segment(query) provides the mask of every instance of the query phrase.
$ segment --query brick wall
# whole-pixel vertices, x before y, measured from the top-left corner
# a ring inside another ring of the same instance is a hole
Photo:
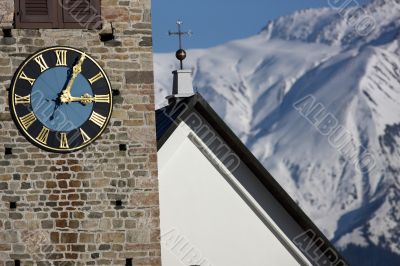
[[[109,30],[109,21],[114,23],[116,41],[100,42],[98,30],[26,30],[12,29],[12,37],[0,37],[0,265],[14,265],[14,260],[21,260],[21,265],[126,265],[126,258],[132,258],[133,265],[160,265],[159,222],[159,213],[155,129],[150,6],[150,0],[102,0],[102,13],[105,30]],[[65,45],[84,50],[101,63],[107,73],[115,90],[113,115],[110,124],[100,139],[82,151],[69,154],[58,154],[45,152],[29,143],[19,132],[11,118],[8,105],[8,89],[15,70],[28,55],[40,49],[56,45]],[[0,13],[5,19],[0,25],[4,28],[10,28],[14,1],[0,0]],[[17,202],[17,209],[10,209],[10,202]],[[116,207],[116,200],[122,200],[122,207]],[[11,148],[13,154],[4,153]],[[121,145],[127,144],[126,152]]]

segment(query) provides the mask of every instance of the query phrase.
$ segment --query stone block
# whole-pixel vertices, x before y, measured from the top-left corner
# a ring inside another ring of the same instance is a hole
[[[125,240],[125,233],[121,232],[113,232],[109,233],[102,233],[102,241],[105,243],[123,243]]]
[[[65,232],[61,233],[61,243],[77,243],[78,237],[78,233],[63,233]]]
[[[125,74],[126,82],[129,84],[152,84],[154,81],[153,72],[151,71],[126,71]]]

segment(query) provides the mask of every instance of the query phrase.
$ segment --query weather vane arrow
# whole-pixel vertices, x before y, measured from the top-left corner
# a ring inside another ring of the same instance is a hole
[[[186,52],[182,47],[182,36],[186,36],[184,35],[191,36],[193,32],[189,31],[183,32],[182,30],[182,26],[183,22],[180,20],[179,19],[176,23],[178,27],[178,31],[177,32],[173,32],[169,31],[169,35],[171,36],[172,35],[178,36],[179,40],[179,49],[176,53],[176,58],[180,61],[180,65],[181,71],[183,68],[183,61],[186,57]]]

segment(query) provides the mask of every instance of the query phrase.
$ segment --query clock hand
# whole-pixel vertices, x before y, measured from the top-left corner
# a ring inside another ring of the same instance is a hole
[[[76,78],[82,70],[82,65],[85,59],[86,59],[86,55],[87,54],[83,53],[80,58],[78,62],[73,68],[73,72],[71,77],[67,85],[65,90],[63,90],[61,96],[60,95],[60,100],[62,103],[66,103],[70,102],[69,99],[70,97],[71,99],[71,90]]]
[[[48,103],[49,101],[53,101],[55,103],[52,114],[51,115],[49,118],[51,120],[55,119],[54,118],[54,115],[57,110],[58,109],[60,105],[60,101],[59,98],[55,98],[57,99],[47,99]]]
[[[80,102],[85,105],[94,102],[99,102],[108,103],[110,102],[110,98],[109,95],[95,95],[94,97],[90,95],[87,93],[86,93],[80,97],[76,97],[70,96],[69,97],[66,102],[68,103],[73,102]]]
[[[78,62],[73,68],[73,73],[71,78],[65,90],[66,92],[70,94],[73,84],[75,80],[79,73],[81,73],[82,69],[82,65],[84,61],[86,58],[86,54],[83,53],[80,58]]]
[[[69,102],[80,102],[84,104],[86,104],[91,103],[95,101],[95,97],[93,97],[87,93],[86,92],[83,96],[79,97],[74,97],[72,95],[69,99]]]

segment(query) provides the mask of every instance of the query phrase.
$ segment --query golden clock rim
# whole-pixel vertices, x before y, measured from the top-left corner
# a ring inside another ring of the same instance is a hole
[[[10,110],[15,122],[17,121],[16,125],[18,126],[19,130],[23,132],[23,135],[35,144],[45,150],[53,152],[62,153],[68,153],[80,150],[94,143],[102,134],[108,126],[110,120],[112,115],[113,107],[112,87],[107,74],[97,61],[91,56],[85,53],[86,57],[88,57],[100,70],[103,74],[106,80],[111,97],[110,98],[110,108],[105,125],[104,126],[95,137],[93,137],[91,141],[89,141],[78,147],[67,149],[61,149],[48,146],[43,144],[39,142],[24,129],[16,113],[14,94],[17,79],[24,68],[36,55],[41,54],[48,51],[57,49],[58,48],[71,50],[79,53],[83,55],[84,52],[78,49],[67,46],[54,46],[39,50],[27,57],[19,67],[13,76],[9,94],[9,100],[12,106],[11,110]]]

